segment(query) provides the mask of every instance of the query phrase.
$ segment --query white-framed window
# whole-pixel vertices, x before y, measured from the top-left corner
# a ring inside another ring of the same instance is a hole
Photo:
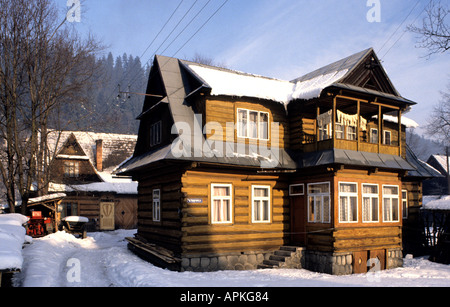
[[[344,139],[345,137],[345,127],[344,125],[340,123],[336,123],[335,127],[336,133],[336,139]]]
[[[370,131],[370,142],[374,144],[378,144],[378,129],[376,128],[371,128]]]
[[[153,221],[156,222],[160,222],[161,220],[161,193],[160,189],[154,189],[152,194],[153,196],[153,202],[152,208],[153,214]]]
[[[211,184],[211,224],[228,224],[233,222],[232,217],[232,209],[233,204],[232,199],[232,195],[233,193],[231,184]]]
[[[406,190],[402,190],[402,215],[403,219],[407,219],[408,217],[408,191]]]
[[[391,131],[385,130],[384,133],[384,145],[391,145]]]
[[[299,196],[304,195],[304,184],[294,184],[289,186],[289,195],[292,196]]]
[[[79,162],[75,161],[65,161],[64,164],[64,173],[65,177],[72,178],[78,178],[79,176]]]
[[[350,223],[358,221],[358,192],[357,183],[339,182],[339,222],[344,223]]]
[[[252,186],[252,223],[270,223],[271,219],[271,192],[270,194],[271,186],[258,186],[254,185],[256,186]]]
[[[265,112],[243,109],[238,108],[237,111],[237,134],[239,138],[244,138],[264,140],[269,140],[269,113]]]
[[[322,183],[316,183],[308,184],[307,188],[308,190],[308,222],[317,223],[330,223],[330,182],[324,182]]]
[[[153,146],[161,144],[162,134],[162,121],[158,121],[158,122],[152,125],[150,131],[150,145]]]
[[[391,185],[383,185],[383,222],[399,222],[399,186]]]
[[[362,184],[362,216],[363,222],[379,222],[379,186],[376,184]]]
[[[319,141],[322,141],[327,140],[331,138],[331,125],[329,124],[321,126],[318,127],[319,131]]]
[[[356,137],[357,132],[357,128],[354,126],[348,126],[347,129],[347,139],[350,140],[357,140],[357,135]]]

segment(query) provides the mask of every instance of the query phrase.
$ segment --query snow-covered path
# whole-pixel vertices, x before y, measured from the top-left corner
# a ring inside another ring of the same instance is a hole
[[[396,269],[374,273],[346,276],[334,276],[316,273],[305,270],[267,270],[245,271],[224,271],[208,273],[197,273],[189,272],[181,273],[160,269],[144,261],[137,257],[127,249],[127,243],[123,238],[133,236],[135,231],[118,230],[114,232],[104,233],[89,233],[87,239],[81,240],[64,232],[59,232],[41,239],[37,239],[23,250],[24,262],[22,273],[16,275],[14,279],[14,286],[34,287],[38,286],[55,287],[309,287],[332,286],[345,287],[350,286],[391,287],[450,287],[450,265],[444,265],[431,262],[422,258],[410,259],[405,259],[405,267]]]

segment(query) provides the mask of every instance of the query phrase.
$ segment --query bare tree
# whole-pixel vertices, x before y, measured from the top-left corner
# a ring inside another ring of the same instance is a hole
[[[189,60],[192,62],[193,62],[210,66],[214,66],[222,68],[227,68],[227,67],[226,63],[222,62],[220,63],[216,63],[214,59],[207,56],[199,53],[195,53],[193,57]]]
[[[72,28],[65,25],[66,16],[61,18],[55,5],[52,0],[0,0],[0,56],[0,137],[3,141],[0,167],[0,171],[6,190],[8,204],[13,210],[16,192],[22,200],[22,212],[25,213],[27,202],[34,183],[36,184],[38,195],[46,194],[48,186],[48,163],[53,159],[49,155],[47,136],[51,127],[58,123],[59,112],[62,106],[72,103],[85,103],[87,91],[86,87],[91,85],[97,68],[95,58],[96,53],[101,50],[99,43],[91,37],[85,40],[81,39]]]
[[[450,83],[447,87],[447,92],[441,92],[442,97],[438,104],[434,107],[430,118],[428,121],[427,130],[427,134],[434,137],[442,142],[446,146],[450,146]]]
[[[428,49],[428,56],[434,54],[447,52],[450,48],[450,26],[448,16],[450,12],[450,8],[447,4],[443,4],[439,1],[432,0],[426,10],[426,16],[423,20],[423,23],[421,27],[417,27],[413,25],[409,26],[408,30],[419,35],[418,40],[418,45],[419,47]]]

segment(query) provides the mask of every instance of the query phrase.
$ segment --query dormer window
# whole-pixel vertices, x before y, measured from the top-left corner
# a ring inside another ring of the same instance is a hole
[[[264,140],[269,140],[269,113],[245,109],[238,109],[237,114],[237,134],[239,138],[244,138]]]

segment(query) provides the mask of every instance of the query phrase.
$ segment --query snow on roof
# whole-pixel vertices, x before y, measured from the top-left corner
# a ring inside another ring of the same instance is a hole
[[[296,84],[290,100],[301,99],[306,100],[319,97],[324,89],[329,86],[341,79],[348,73],[348,69],[343,69],[345,70],[335,71],[324,75],[320,75],[308,80],[302,81],[297,82]]]
[[[73,185],[60,184],[52,183],[49,184],[49,191],[56,192],[64,192],[68,193],[73,192],[103,192],[108,193],[108,192],[120,194],[125,195],[133,195],[138,193],[138,182],[128,181],[130,182],[99,182],[87,184]]]
[[[406,126],[406,128],[418,128],[419,126],[419,124],[415,121],[407,117],[403,116],[402,115],[401,123],[402,121],[402,125]],[[383,115],[383,119],[386,121],[394,123],[398,123],[398,116],[386,115],[387,114]],[[376,119],[379,117],[376,115],[371,118]]]
[[[104,170],[111,170],[116,168],[124,160],[133,154],[136,142],[137,142],[137,135],[106,133],[75,131],[54,131],[49,134],[48,141],[51,152],[59,152],[66,141],[73,134],[77,140],[87,157],[95,167],[96,155],[96,140],[103,140],[102,152],[103,158],[103,164]],[[83,159],[82,156],[78,156],[58,155],[59,158],[64,158]]]
[[[428,198],[424,197],[423,205],[422,209],[435,210],[450,210],[450,196],[444,196],[439,198],[435,197],[430,197]]]
[[[432,155],[437,162],[442,168],[446,173],[447,171],[448,160],[450,160],[450,158],[445,155]]]
[[[245,96],[273,100],[287,104],[293,100],[300,99],[307,100],[319,97],[324,89],[340,81],[357,66],[364,57],[373,52],[373,48],[369,48],[316,70],[292,81],[286,81],[224,69],[190,62],[186,62],[190,69],[208,84],[212,88],[211,95],[226,95],[242,97]]]
[[[192,70],[212,88],[211,95],[223,95],[243,97],[254,97],[262,99],[267,99],[277,101],[285,104],[290,101],[295,84],[290,82],[277,79],[273,79],[260,76],[222,69],[210,67],[206,67],[201,65],[190,64],[189,67]]]
[[[23,244],[26,240],[26,230],[22,225],[28,221],[28,218],[19,214],[5,214],[0,216],[0,270],[13,270],[22,269],[23,260],[22,251]]]
[[[218,69],[192,64],[188,67],[191,69],[212,88],[211,95],[225,95],[242,97],[244,96],[277,101],[286,104],[295,99],[302,99],[306,100],[319,97],[323,89],[331,85],[341,79],[348,73],[348,69],[328,73],[324,75],[320,75],[308,80],[293,82],[269,78],[261,76],[226,70]]]
[[[65,198],[67,195],[63,193],[59,193],[55,194],[51,194],[39,197],[29,199],[28,204],[32,204],[39,203],[47,201],[51,201],[56,200],[61,198]]]

